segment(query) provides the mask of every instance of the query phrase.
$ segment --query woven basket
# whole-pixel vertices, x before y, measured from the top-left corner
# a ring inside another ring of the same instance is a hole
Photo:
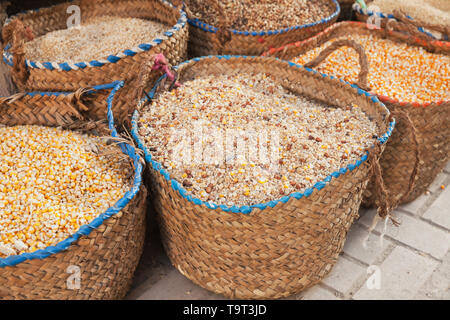
[[[135,169],[133,187],[114,205],[87,225],[81,226],[77,232],[63,241],[44,249],[0,259],[0,299],[119,299],[124,297],[131,286],[132,278],[142,252],[145,234],[146,190],[141,184],[142,166],[134,148],[122,143],[121,148],[133,161]],[[78,95],[66,93],[36,93],[19,94],[8,98],[0,98],[0,124],[11,126],[29,124],[52,126],[64,126],[70,128],[80,128],[80,123],[87,129],[82,109],[78,103]],[[69,289],[67,282],[72,274],[71,266],[79,267],[81,277],[79,289]],[[117,89],[124,83],[116,82],[109,85],[94,88],[94,90],[112,90],[109,104]],[[112,137],[118,137],[111,117],[109,124]],[[96,95],[98,91],[90,91],[89,95]]]
[[[125,121],[131,116],[133,104],[129,103],[134,82],[143,62],[148,61],[150,56],[162,52],[171,64],[177,64],[185,59],[187,51],[188,30],[186,14],[165,0],[113,0],[69,2],[38,10],[20,14],[8,20],[3,31],[3,38],[9,39],[13,38],[12,34],[17,35],[6,45],[3,55],[4,60],[10,67],[13,79],[19,88],[24,91],[43,90],[60,91],[74,91],[81,87],[93,86],[118,80],[124,80],[128,85],[118,93],[114,107],[117,122]],[[157,20],[173,27],[160,39],[148,39],[148,43],[141,44],[135,48],[126,48],[120,53],[88,62],[68,63],[40,62],[27,60],[23,52],[24,34],[23,27],[30,27],[35,37],[57,30],[66,28],[66,21],[69,15],[66,11],[67,7],[74,4],[79,5],[83,20],[95,16],[110,15]],[[106,112],[104,108],[97,111],[98,118],[103,119]]]
[[[299,38],[304,39],[308,38],[321,31],[335,22],[339,16],[340,10],[339,3],[335,0],[319,0],[322,1],[328,1],[335,9],[331,15],[319,21],[309,24],[300,25],[278,30],[269,30],[256,32],[235,30],[226,30],[226,28],[220,28],[220,31],[227,31],[226,41],[222,40],[221,34],[218,30],[217,26],[212,26],[201,21],[196,18],[192,18],[188,19],[189,25],[189,56],[192,57],[221,54],[259,55],[270,48],[279,46],[283,44]]]
[[[385,96],[378,96],[380,100],[386,104],[398,121],[395,132],[387,145],[380,162],[383,172],[383,178],[389,194],[393,203],[399,204],[412,201],[425,191],[450,158],[450,100],[433,102],[425,104],[401,102]],[[274,56],[288,60],[305,53],[331,39],[351,34],[371,34],[376,35],[400,42],[406,42],[412,45],[421,46],[429,51],[442,54],[450,54],[450,43],[435,41],[427,41],[409,36],[402,33],[391,31],[386,34],[386,30],[376,30],[363,23],[355,22],[342,22],[331,27],[313,38],[288,45],[265,53],[268,56]],[[366,193],[365,206],[373,206],[377,203],[373,188],[373,184],[370,184]]]
[[[352,7],[357,19],[362,22],[379,25],[379,27],[385,28],[387,20],[391,19],[395,19],[409,24],[420,32],[426,38],[431,38],[439,40],[443,40],[448,41],[450,34],[450,28],[440,25],[435,25],[422,21],[415,20],[411,17],[406,15],[399,11],[393,13],[395,14],[388,14],[372,10],[368,8],[362,8],[359,3],[355,2]],[[371,2],[367,1],[369,6]]]
[[[252,206],[235,207],[219,206],[192,198],[178,181],[170,178],[170,174],[158,163],[154,161],[139,137],[137,125],[140,112],[134,111],[132,134],[140,148],[144,150],[149,170],[146,178],[159,219],[163,244],[172,263],[181,273],[197,284],[209,290],[233,298],[280,298],[296,293],[321,281],[334,265],[343,246],[347,232],[358,213],[362,193],[366,186],[371,168],[367,160],[367,154],[355,163],[332,174],[303,193],[295,193],[277,200]],[[202,76],[219,74],[234,75],[238,73],[264,72],[278,79],[282,85],[297,94],[305,95],[341,107],[356,102],[377,124],[381,149],[370,149],[371,164],[375,163],[380,151],[391,132],[394,122],[389,122],[388,111],[377,99],[354,87],[314,72],[310,72],[278,59],[254,57],[228,56],[194,58],[182,64],[178,68],[180,82]]]

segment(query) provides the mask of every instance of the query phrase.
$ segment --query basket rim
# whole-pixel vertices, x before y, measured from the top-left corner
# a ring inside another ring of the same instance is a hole
[[[142,176],[143,166],[140,160],[141,159],[134,147],[124,143],[119,143],[122,152],[130,157],[133,161],[135,168],[134,173],[133,184],[129,191],[111,207],[104,212],[100,214],[88,224],[81,226],[76,232],[65,239],[51,246],[28,253],[24,253],[17,255],[12,255],[5,258],[0,258],[0,269],[4,267],[12,267],[28,260],[43,259],[68,249],[82,236],[87,236],[95,229],[102,225],[107,220],[121,211],[138,193],[142,184]],[[87,93],[88,94],[101,90],[112,89],[107,99],[108,109],[108,124],[112,137],[118,137],[114,122],[112,111],[112,102],[116,92],[125,85],[123,81],[115,81],[111,83],[92,87]],[[71,92],[41,92],[36,91],[25,93],[29,96],[52,96],[67,95]]]
[[[322,36],[326,35],[330,33],[334,30],[347,25],[351,25],[364,26],[365,28],[370,30],[375,29],[382,29],[372,25],[358,21],[343,21],[330,26],[321,32],[310,38],[303,40],[286,44],[278,48],[272,48],[262,54],[262,56],[270,56],[281,51],[296,47],[302,47],[305,43],[309,43]],[[427,107],[431,105],[439,105],[443,104],[450,103],[450,99],[427,102],[422,103],[416,102],[401,101],[397,99],[372,92],[371,93],[372,95],[376,95],[383,103],[395,104],[399,104],[401,106],[406,107],[410,106],[415,107]],[[446,46],[450,48],[450,42],[447,42],[438,40],[434,40],[429,42],[437,46],[442,47]],[[424,41],[418,38],[413,36],[415,43],[419,44]]]
[[[131,124],[132,122],[132,127],[131,134],[140,149],[144,151],[145,159],[146,163],[150,163],[152,168],[164,177],[172,189],[178,192],[182,197],[198,206],[204,205],[207,209],[215,210],[219,208],[225,212],[249,214],[255,209],[263,210],[269,207],[273,208],[280,203],[287,203],[291,198],[300,199],[304,196],[309,197],[315,189],[320,190],[324,188],[333,178],[337,178],[348,171],[352,171],[363,163],[368,160],[368,152],[356,161],[332,173],[322,180],[315,183],[312,187],[305,189],[303,193],[299,192],[295,192],[283,197],[264,203],[260,203],[249,206],[235,206],[219,205],[192,197],[186,189],[176,180],[171,178],[168,170],[164,169],[160,163],[153,160],[151,154],[140,138],[138,131],[138,121],[139,113],[137,109],[133,113]],[[286,63],[291,67],[302,68],[313,74],[319,74],[324,78],[328,78],[340,81],[347,86],[349,85],[357,90],[358,95],[364,95],[371,98],[372,102],[377,104],[386,110],[389,116],[389,111],[381,101],[375,96],[361,89],[355,85],[349,83],[342,80],[293,63],[276,58],[272,58]],[[229,60],[235,58],[259,58],[252,56],[224,55],[222,56],[211,56],[199,57],[183,62],[174,68],[178,69],[181,66],[188,63],[214,58]],[[378,140],[381,144],[385,144],[391,135],[396,123],[396,119],[392,119],[389,123],[387,130]],[[158,79],[153,88],[149,93],[150,99],[154,96],[158,83],[167,76],[165,75]],[[145,97],[144,100],[149,98]]]
[[[125,58],[134,56],[137,54],[148,51],[153,48],[156,47],[165,41],[170,39],[173,35],[183,29],[187,22],[187,16],[183,9],[179,9],[180,16],[175,25],[168,30],[164,32],[162,37],[153,39],[148,43],[142,43],[133,48],[124,50],[116,55],[110,55],[106,58],[80,62],[64,62],[60,63],[54,62],[42,62],[25,59],[26,66],[32,69],[40,69],[64,71],[68,71],[89,68],[101,67],[107,64],[111,64],[116,63]],[[12,67],[14,66],[13,59],[14,54],[10,52],[11,45],[8,42],[3,51],[3,60],[8,66]],[[4,26],[10,23],[13,19],[18,18],[23,14],[36,12],[40,9],[35,9],[33,10],[26,11],[15,15],[6,20]],[[165,0],[157,0],[164,4],[176,9],[177,9],[173,4]]]
[[[359,3],[355,1],[352,6],[352,9],[358,13],[364,15],[371,16],[375,15],[381,18],[390,19],[395,19],[395,16],[392,14],[387,14],[380,11],[369,10],[368,8],[362,8]],[[423,33],[437,40],[439,40],[432,33],[426,30],[422,27],[417,27],[418,30]],[[404,15],[409,19],[414,21],[414,18],[408,15]]]
[[[330,22],[331,21],[339,16],[341,9],[339,4],[337,0],[326,0],[332,2],[335,6],[335,11],[330,15],[318,21],[312,23],[300,25],[279,29],[272,30],[252,31],[239,30],[235,29],[230,29],[231,32],[236,35],[247,36],[264,36],[282,34],[291,31],[299,29],[303,29]],[[197,18],[193,19],[187,19],[188,23],[193,26],[198,28],[206,32],[217,33],[218,28],[206,23],[202,21]]]

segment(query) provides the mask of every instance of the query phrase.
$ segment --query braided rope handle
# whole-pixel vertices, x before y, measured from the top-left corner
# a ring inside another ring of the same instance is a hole
[[[444,36],[449,36],[450,34],[450,28],[446,26],[439,24],[431,24],[425,21],[414,19],[409,19],[405,13],[403,11],[399,10],[394,10],[393,14],[395,18],[405,24],[410,25],[411,25],[417,28],[419,27],[423,27],[430,30],[439,32],[440,33]],[[428,39],[436,40],[434,38],[426,34],[424,35],[428,37]],[[418,31],[422,34],[423,32]]]
[[[373,178],[375,182],[375,191],[377,194],[378,204],[377,202],[378,208],[377,213],[381,218],[385,218],[389,216],[393,206],[389,198],[389,195],[383,180],[382,171],[379,161],[381,154],[381,148],[380,143],[381,142],[377,141],[374,146],[374,150],[369,152],[368,161],[370,165]]]
[[[137,86],[135,92],[135,96],[137,99],[138,107],[138,111],[142,107],[141,102],[142,98],[146,95],[150,102],[151,98],[147,95],[146,90],[150,80],[150,76],[153,71],[159,71],[163,74],[166,74],[171,83],[169,90],[180,85],[178,81],[178,74],[169,63],[163,54],[159,53],[151,56],[150,60],[146,62],[138,75]]]
[[[427,41],[434,41],[435,39],[430,35],[423,32],[420,32],[414,24],[404,22],[397,20],[391,18],[386,21],[386,25],[384,31],[383,37],[387,39],[388,35],[394,32],[402,32],[402,35],[407,37],[406,41],[410,44],[414,44],[416,42],[415,38],[421,39]],[[407,21],[411,19],[406,18]]]
[[[28,78],[29,74],[28,70],[25,64],[25,50],[24,46],[25,42],[33,39],[33,34],[31,28],[24,26],[22,22],[17,18],[3,28],[2,33],[3,43],[5,47],[8,43],[12,46],[10,50],[13,55],[13,67],[12,71],[15,77],[20,83],[24,85]],[[2,49],[4,50],[4,46]]]
[[[398,119],[402,119],[405,124],[409,130],[412,136],[414,153],[415,155],[415,159],[414,166],[410,178],[407,192],[403,196],[397,200],[396,206],[401,202],[409,197],[413,190],[416,182],[418,179],[419,164],[422,162],[420,152],[418,139],[419,133],[417,129],[411,119],[407,111],[403,110],[390,110],[391,116],[392,116]]]
[[[303,66],[313,68],[317,66],[322,62],[333,52],[339,48],[345,46],[353,48],[357,52],[359,57],[360,71],[358,76],[357,85],[361,88],[367,91],[371,91],[367,84],[367,78],[369,70],[369,64],[367,56],[364,49],[361,45],[354,41],[349,39],[341,39],[336,41],[331,44],[326,48],[315,58]]]
[[[409,180],[407,192],[397,199],[390,196],[388,191],[385,186],[381,167],[377,155],[381,156],[380,142],[376,143],[374,152],[369,153],[369,159],[368,157],[375,183],[375,192],[377,193],[378,205],[378,215],[382,218],[389,217],[395,226],[400,224],[390,215],[390,212],[396,208],[403,200],[407,199],[413,190],[418,177],[419,165],[421,161],[418,139],[418,132],[407,112],[402,110],[397,112],[393,110],[390,115],[391,121],[393,117],[403,120],[405,125],[407,126],[411,133],[414,143],[413,147],[415,155],[415,163]]]

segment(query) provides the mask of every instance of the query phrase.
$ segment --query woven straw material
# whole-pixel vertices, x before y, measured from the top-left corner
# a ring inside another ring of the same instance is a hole
[[[355,3],[351,6],[354,12],[357,20],[365,23],[378,25],[384,29],[389,19],[395,19],[408,24],[417,31],[417,36],[427,38],[444,40],[448,40],[450,36],[450,29],[448,26],[433,24],[423,20],[421,21],[408,17],[405,13],[399,10],[394,10],[393,14],[388,14],[368,9],[362,9],[358,3]]]
[[[321,281],[334,265],[343,247],[347,232],[358,215],[358,210],[371,168],[367,161],[327,183],[324,187],[300,198],[290,197],[286,203],[280,202],[273,207],[268,206],[263,209],[255,208],[248,214],[218,208],[214,210],[202,205],[197,205],[181,195],[150,161],[149,152],[145,149],[147,165],[146,179],[158,216],[163,244],[172,263],[181,273],[202,287],[231,298],[247,298],[254,299],[287,297]],[[286,88],[299,95],[304,95],[341,108],[355,102],[377,123],[377,135],[382,136],[388,129],[388,111],[381,103],[372,101],[370,97],[359,95],[357,89],[341,82],[290,65],[277,59],[256,57],[208,57],[189,61],[179,66],[178,70],[181,83],[190,79],[210,75],[264,72],[274,77]],[[136,129],[137,111],[133,118],[133,135],[141,146]],[[378,157],[377,152],[381,149],[371,149],[370,153]]]
[[[200,24],[208,26],[202,22],[199,23],[189,20],[189,57],[223,54],[244,55],[259,55],[270,48],[277,47],[289,42],[300,39],[306,39],[316,34],[331,25],[337,20],[340,10],[339,4],[335,1],[331,0],[319,0],[330,2],[335,9],[333,13],[328,17],[310,26],[305,25],[300,28],[292,28],[288,31],[268,33],[253,35],[251,31],[246,34],[239,34],[234,30],[230,33],[231,39],[223,45],[219,40],[217,32],[207,31],[215,27],[201,27]]]
[[[384,102],[396,118],[397,122],[396,128],[380,160],[380,164],[383,170],[383,177],[387,189],[393,201],[399,204],[412,201],[425,191],[450,158],[450,100],[427,104],[409,103],[396,101],[388,97],[379,96],[380,100]],[[266,52],[264,55],[278,57],[282,59],[290,60],[332,39],[352,34],[372,34],[399,42],[406,42],[412,45],[420,46],[431,52],[450,55],[450,43],[423,40],[393,31],[369,29],[366,24],[355,22],[342,22],[331,27],[315,37]],[[370,183],[365,196],[364,206],[374,206],[376,202],[373,183]],[[403,117],[396,116],[404,112],[409,117],[411,123]],[[415,166],[417,173],[413,174]],[[410,184],[412,178],[415,183]]]
[[[446,164],[450,159],[450,101],[440,104],[431,104],[424,108],[410,105],[402,105],[398,103],[386,104],[393,114],[399,111],[406,111],[415,127],[419,148],[418,152],[420,157],[413,189],[407,194],[412,173],[416,164],[416,153],[413,132],[403,119],[397,118],[396,128],[383,153],[380,162],[383,172],[384,183],[394,200],[403,203],[411,202],[425,192],[438,174],[442,171]],[[363,205],[370,207],[375,206],[377,200],[374,190],[374,184],[370,183],[366,191]]]
[[[83,235],[66,249],[42,259],[26,260],[14,265],[0,267],[0,299],[119,299],[124,297],[132,284],[132,278],[142,253],[145,234],[146,190],[143,186],[135,197],[130,201],[126,207],[106,220],[97,228],[93,229],[89,235]],[[0,101],[0,124],[9,126],[30,124],[52,126],[88,127],[88,122],[80,120],[74,113],[82,114],[82,110],[78,108],[73,96],[60,95],[56,96],[40,95],[30,96],[17,95],[5,102],[4,97]],[[68,268],[75,265],[81,269],[80,289],[69,289],[67,282],[72,274]],[[92,125],[98,133],[103,132],[104,126]]]
[[[67,28],[66,21],[70,15],[66,12],[67,6],[75,4],[80,6],[82,19],[87,19],[95,16],[112,15],[123,17],[131,17],[156,20],[167,24],[169,29],[178,24],[177,30],[173,31],[171,36],[165,36],[160,43],[154,43],[150,50],[138,52],[131,56],[126,56],[114,63],[106,63],[102,66],[72,69],[68,71],[55,69],[51,70],[47,68],[32,68],[28,66],[27,73],[24,78],[12,67],[10,68],[14,81],[22,91],[28,91],[74,91],[81,87],[87,87],[119,80],[125,81],[128,85],[118,93],[113,110],[118,123],[126,121],[132,113],[133,103],[130,104],[133,87],[142,64],[155,54],[162,53],[171,64],[178,64],[186,58],[187,51],[188,29],[185,13],[175,8],[167,2],[160,0],[104,0],[98,1],[75,1],[57,5],[37,11],[17,15],[9,24],[18,19],[26,26],[31,28],[35,37],[37,37],[52,31]],[[103,109],[93,112],[103,116],[98,119],[103,119],[107,111]],[[111,32],[120,32],[120,30],[111,30]],[[106,57],[97,57],[103,61]],[[152,39],[148,39],[147,43],[151,43]],[[156,71],[154,77],[158,77]],[[25,63],[22,59],[21,64]]]

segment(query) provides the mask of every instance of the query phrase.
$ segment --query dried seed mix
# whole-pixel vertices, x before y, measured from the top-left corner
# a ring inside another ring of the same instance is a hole
[[[116,55],[127,49],[132,49],[143,43],[149,43],[155,38],[162,36],[169,27],[159,22],[134,18],[125,18],[109,16],[92,17],[78,27],[53,31],[39,37],[25,44],[25,51],[27,59],[34,61],[48,61],[60,63],[65,62],[70,62],[74,63],[82,61],[90,61],[96,59],[106,58],[110,55]]]
[[[13,127],[0,127],[0,179],[1,183],[0,188],[0,257],[34,251],[60,242],[78,230],[80,226],[89,223],[100,214],[104,212],[123,196],[131,186],[129,179],[133,172],[130,164],[115,144],[107,145],[104,139],[55,128],[36,126],[15,126]]]
[[[253,31],[272,30],[284,28],[316,22],[331,15],[335,9],[333,5],[328,1],[288,0],[278,0],[280,1],[266,0],[261,1],[253,0],[226,0],[220,2],[222,8],[226,14],[229,24],[229,28],[241,30]],[[223,16],[223,12],[217,12],[214,6],[203,0],[188,0],[187,3],[189,8],[196,17],[202,21],[214,26],[219,25],[220,20]]]
[[[194,197],[217,204],[234,205],[252,205],[277,199],[295,192],[302,192],[335,171],[359,159],[374,142],[376,125],[370,121],[357,105],[349,106],[345,109],[330,107],[290,93],[264,74],[229,76],[210,76],[187,81],[178,89],[160,94],[149,106],[143,108],[139,122],[139,133],[155,161],[159,162]]]
[[[304,64],[310,61],[333,42],[339,39],[352,39],[363,46],[368,57],[369,65],[368,84],[372,92],[402,101],[423,103],[450,99],[450,57],[445,55],[431,53],[420,47],[412,46],[405,43],[398,43],[388,39],[382,39],[372,35],[350,35],[333,39],[310,51],[301,56],[295,57],[292,61],[299,64]],[[352,83],[356,82],[360,68],[357,54],[353,48],[341,47],[330,55],[326,60],[319,65],[316,69],[321,72],[343,78],[345,80]]]
[[[388,14],[393,14],[394,10],[400,10],[415,19],[429,23],[441,25],[450,26],[450,1],[446,0],[445,1],[415,0],[374,0],[370,5],[379,8],[379,11]]]

